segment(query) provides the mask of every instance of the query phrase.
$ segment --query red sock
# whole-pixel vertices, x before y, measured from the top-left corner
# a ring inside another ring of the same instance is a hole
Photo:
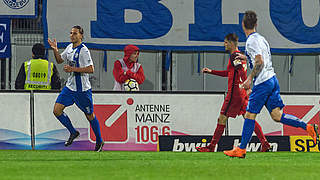
[[[225,125],[217,124],[217,126],[213,135],[213,137],[210,144],[211,147],[215,147],[215,146],[219,141],[224,131],[225,127]]]
[[[261,143],[263,144],[267,143],[266,137],[264,135],[262,131],[262,130],[261,126],[257,123],[257,120],[255,123],[255,127],[254,131]]]

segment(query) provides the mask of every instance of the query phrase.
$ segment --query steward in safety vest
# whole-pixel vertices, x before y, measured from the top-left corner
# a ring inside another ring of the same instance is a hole
[[[55,65],[51,62],[49,62],[44,58],[45,54],[45,49],[43,45],[41,44],[35,44],[32,49],[32,55],[33,59],[30,60],[23,63],[19,71],[19,73],[16,80],[15,87],[16,89],[35,90],[43,90],[60,89],[61,87],[61,83],[60,79],[59,74]]]

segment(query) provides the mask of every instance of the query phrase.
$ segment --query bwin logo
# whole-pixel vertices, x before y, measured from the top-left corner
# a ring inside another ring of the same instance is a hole
[[[20,9],[26,6],[29,2],[29,0],[3,0],[4,3],[9,7],[13,9]]]
[[[197,151],[196,148],[197,147],[201,146],[202,147],[208,146],[210,144],[209,142],[208,144],[206,139],[202,139],[202,143],[185,143],[179,142],[179,139],[174,139],[174,141],[173,150],[171,151],[178,152],[184,151],[189,152],[195,152]]]
[[[246,148],[247,151],[250,152],[257,152],[261,144],[262,143],[248,143],[247,147]],[[278,151],[278,143],[270,143],[272,153],[273,152]],[[234,142],[234,147],[240,146],[240,141],[239,139],[235,139]]]

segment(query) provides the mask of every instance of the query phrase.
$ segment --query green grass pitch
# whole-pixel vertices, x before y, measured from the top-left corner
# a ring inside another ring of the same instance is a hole
[[[211,153],[173,152],[135,152],[105,151],[100,153],[88,151],[54,151],[38,150],[34,151],[28,150],[0,150],[0,180],[8,179],[12,180],[17,179],[52,179],[56,180],[67,179],[78,180],[83,179],[87,180],[92,179],[111,179],[146,180],[155,179],[164,180],[168,179],[177,180],[185,180],[190,179],[194,180],[211,179],[231,179],[235,180],[248,179],[278,179],[282,180],[287,179],[320,179],[320,153],[307,153],[303,152],[299,153],[289,152],[247,153],[247,157],[243,159],[226,157],[222,152]]]

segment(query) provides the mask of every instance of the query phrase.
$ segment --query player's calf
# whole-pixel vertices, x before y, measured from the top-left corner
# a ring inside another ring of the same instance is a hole
[[[264,143],[262,143],[261,146],[260,152],[267,152],[272,151],[272,148],[268,142]]]

